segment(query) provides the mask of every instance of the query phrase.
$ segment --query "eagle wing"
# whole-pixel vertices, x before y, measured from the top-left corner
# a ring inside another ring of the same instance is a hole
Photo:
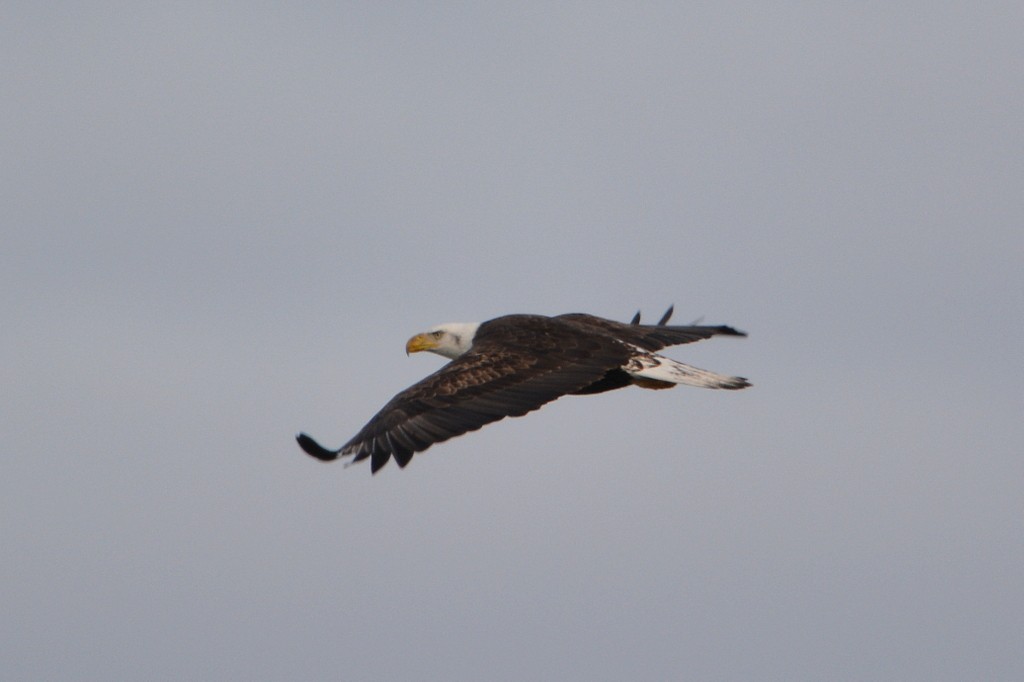
[[[522,416],[561,396],[578,390],[598,380],[609,370],[621,366],[629,357],[629,349],[610,336],[595,334],[544,316],[517,316],[502,317],[481,325],[469,351],[394,397],[347,443],[337,450],[327,450],[306,434],[298,435],[299,445],[310,455],[325,460],[351,455],[353,462],[371,458],[371,471],[376,472],[393,456],[402,468],[410,461],[414,453],[424,451],[432,445],[480,428],[489,423],[508,417]]]
[[[685,344],[709,338],[716,335],[747,336],[743,332],[726,325],[714,326],[690,325],[685,326],[665,324],[672,311],[671,307],[656,325],[639,325],[639,313],[634,317],[632,322],[627,324],[583,313],[572,313],[558,316],[554,318],[587,329],[610,335],[626,343],[632,344],[649,351],[657,351],[668,346]]]

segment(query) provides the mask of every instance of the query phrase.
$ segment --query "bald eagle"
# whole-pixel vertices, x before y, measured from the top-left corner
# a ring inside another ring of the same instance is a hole
[[[325,462],[352,455],[351,464],[368,458],[374,474],[393,457],[403,469],[418,451],[507,417],[520,417],[564,395],[588,395],[633,385],[651,389],[670,388],[678,384],[717,389],[741,389],[751,385],[745,378],[721,375],[687,365],[655,353],[666,346],[685,344],[718,335],[747,336],[730,326],[668,326],[672,306],[655,325],[641,325],[639,312],[629,324],[580,313],[549,316],[519,314],[503,316],[481,323],[446,323],[414,336],[406,344],[407,353],[429,351],[452,360],[440,369],[395,396],[349,441],[337,450],[326,449],[303,432],[296,439],[305,453]]]

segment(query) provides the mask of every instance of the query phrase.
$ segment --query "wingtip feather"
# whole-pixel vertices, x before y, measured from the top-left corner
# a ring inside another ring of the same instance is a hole
[[[741,337],[746,337],[747,333],[743,331],[739,330],[727,325],[724,325],[719,327],[720,334],[725,335],[729,335]]]
[[[340,451],[326,449],[305,433],[301,433],[296,436],[297,442],[303,451],[315,458],[322,461],[332,461],[338,458]]]

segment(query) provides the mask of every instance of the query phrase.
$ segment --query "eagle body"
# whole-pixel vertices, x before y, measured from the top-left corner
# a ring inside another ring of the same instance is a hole
[[[589,395],[633,385],[660,390],[682,384],[710,388],[739,389],[751,385],[743,378],[720,375],[681,363],[656,353],[666,346],[688,343],[718,335],[746,336],[729,326],[668,326],[672,307],[656,325],[640,325],[639,314],[628,324],[581,313],[550,316],[522,314],[507,315],[480,323],[446,323],[410,338],[406,346],[407,352],[431,351],[452,361],[394,397],[347,443],[335,451],[323,447],[305,433],[296,438],[304,451],[324,462],[351,455],[353,463],[369,458],[374,473],[392,458],[404,469],[416,452],[506,417],[520,417],[564,395]]]

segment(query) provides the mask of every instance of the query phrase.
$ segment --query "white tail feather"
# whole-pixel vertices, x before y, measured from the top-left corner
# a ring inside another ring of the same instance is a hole
[[[688,365],[660,355],[644,351],[634,356],[622,369],[635,378],[714,389],[741,389],[751,385],[745,378],[719,374]]]

